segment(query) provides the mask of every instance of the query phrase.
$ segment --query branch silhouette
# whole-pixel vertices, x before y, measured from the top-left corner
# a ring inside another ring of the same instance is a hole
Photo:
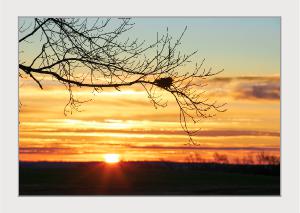
[[[225,112],[224,104],[218,104],[203,97],[202,88],[207,85],[202,82],[205,78],[219,74],[222,70],[213,73],[212,68],[208,69],[203,68],[204,58],[200,64],[196,64],[194,70],[184,73],[179,69],[191,62],[191,57],[195,55],[197,51],[187,54],[182,54],[179,50],[186,28],[176,40],[167,32],[161,36],[157,33],[155,42],[150,44],[136,39],[126,38],[127,34],[134,26],[130,18],[107,19],[99,18],[34,18],[27,23],[23,23],[19,28],[20,37],[19,42],[20,46],[37,41],[41,51],[29,61],[19,62],[19,76],[23,77],[22,72],[26,74],[43,90],[41,76],[49,76],[66,86],[70,96],[64,110],[65,114],[79,109],[80,104],[87,102],[76,99],[73,95],[73,87],[88,87],[100,93],[104,88],[112,88],[119,89],[135,85],[141,85],[147,93],[150,100],[155,108],[168,106],[161,92],[167,92],[173,96],[179,108],[180,123],[182,128],[188,135],[191,143],[196,144],[191,137],[200,129],[192,130],[188,126],[190,122],[197,124],[201,119],[214,116],[216,112]]]

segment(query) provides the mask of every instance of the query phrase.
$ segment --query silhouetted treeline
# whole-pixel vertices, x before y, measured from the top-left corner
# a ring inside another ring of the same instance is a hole
[[[185,161],[191,163],[208,163],[227,164],[248,165],[256,165],[254,164],[263,165],[280,165],[280,157],[268,154],[264,152],[260,152],[255,155],[247,155],[239,158],[237,157],[230,160],[226,154],[220,154],[216,152],[213,156],[213,159],[211,160],[204,159],[200,154],[196,153],[189,154],[186,158]]]

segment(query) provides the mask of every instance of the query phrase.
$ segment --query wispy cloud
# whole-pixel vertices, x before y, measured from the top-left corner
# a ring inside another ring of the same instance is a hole
[[[40,128],[35,129],[31,128],[29,131],[23,130],[22,133],[40,133],[41,135],[46,134],[54,134],[58,136],[62,133],[72,136],[83,136],[87,134],[94,135],[100,134],[99,136],[103,133],[123,134],[134,135],[144,135],[145,138],[148,135],[186,135],[185,131],[179,130],[174,130],[166,129],[162,130],[154,129],[143,129],[139,128],[127,129],[122,129],[104,128],[106,129],[89,127],[82,128],[78,128],[74,129],[73,127],[67,128],[61,127],[63,128],[49,129],[38,129]],[[228,137],[237,136],[269,136],[280,137],[280,133],[273,131],[267,131],[245,130],[234,130],[203,130],[197,132],[194,136],[211,137],[223,137],[230,136]]]
[[[128,144],[119,144],[116,146],[118,146],[124,149],[157,150],[175,150],[206,151],[217,151],[215,152],[222,151],[252,151],[256,152],[263,151],[278,151],[281,149],[278,147],[215,147],[193,146],[164,146],[156,145],[140,146]],[[21,147],[18,151],[22,154],[69,154],[67,155],[74,154],[101,154],[106,153],[106,151],[101,149],[93,149],[79,148],[81,149],[76,148],[54,147],[56,148],[50,147]]]
[[[214,151],[212,150],[221,151],[244,151],[242,150],[249,151],[279,151],[280,148],[278,147],[213,147],[195,146],[162,146],[156,145],[146,146],[142,146],[128,145],[126,146],[130,148],[141,149],[166,149],[185,150],[201,150]]]

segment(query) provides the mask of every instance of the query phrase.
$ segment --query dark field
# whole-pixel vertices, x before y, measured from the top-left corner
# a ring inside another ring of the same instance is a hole
[[[157,162],[124,162],[114,165],[96,162],[82,163],[60,163],[40,162],[36,163],[24,162],[20,162],[19,169],[19,194],[22,195],[280,195],[280,166],[262,165],[235,165],[213,164],[185,163]]]

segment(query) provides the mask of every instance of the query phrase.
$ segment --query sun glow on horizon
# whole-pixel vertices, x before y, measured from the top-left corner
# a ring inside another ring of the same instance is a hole
[[[104,157],[104,161],[107,163],[116,163],[120,162],[120,155],[118,154],[104,154],[103,157]]]

